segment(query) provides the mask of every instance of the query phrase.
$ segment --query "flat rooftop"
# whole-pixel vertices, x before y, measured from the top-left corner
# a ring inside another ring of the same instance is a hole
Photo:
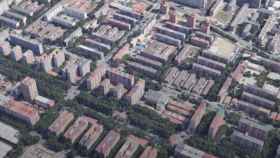
[[[156,40],[152,40],[151,42],[147,44],[147,47],[142,51],[148,54],[150,54],[156,57],[166,60],[173,54],[176,53],[176,47]]]
[[[150,52],[160,54],[168,53],[168,52],[172,51],[172,52],[176,50],[176,47],[170,45],[154,40],[152,40],[148,46],[147,46],[145,50],[147,50],[144,52]]]
[[[65,0],[67,8],[68,7],[77,9],[82,12],[89,13],[93,11],[96,7],[98,5],[96,5],[98,1],[94,0]]]
[[[64,153],[56,153],[50,150],[49,150],[41,145],[37,145],[39,144],[28,147],[20,158],[63,158],[65,157]]]
[[[53,41],[54,41],[62,37],[66,31],[66,30],[62,28],[51,23],[49,23],[40,19],[39,19],[27,27],[24,31],[29,34],[36,36],[42,39],[47,39]]]
[[[117,0],[119,1],[112,2],[111,5],[113,7],[118,8],[118,7],[122,9],[122,8],[126,9],[124,8],[130,8],[128,9],[139,14],[143,14],[145,11],[146,10],[153,5],[153,2],[152,2],[148,0],[135,0],[125,1]]]
[[[18,139],[19,131],[8,125],[4,123],[0,122],[0,136],[1,138],[6,140],[14,144],[17,144],[18,143]]]
[[[24,0],[26,1],[23,1],[19,4],[17,6],[13,6],[24,11],[32,13],[37,13],[41,11],[42,9],[43,11],[44,6],[45,5],[36,1],[28,0]]]
[[[29,119],[29,121],[33,121],[30,123],[35,124],[39,119],[39,111],[31,106],[32,105],[26,102],[21,101],[17,101],[13,99],[9,99],[8,101],[3,104],[1,104],[1,109],[5,110],[3,111],[8,111],[8,114],[11,113],[17,117],[23,118],[25,119]]]
[[[73,125],[69,127],[69,129],[65,132],[64,137],[71,140],[72,143],[76,141],[82,134],[86,129],[87,128],[89,124],[86,118],[84,117],[79,117],[74,123]]]
[[[115,146],[119,140],[120,138],[120,134],[118,132],[111,130],[105,137],[98,146],[97,145],[96,151],[102,154],[106,157],[108,156],[111,151]]]
[[[114,42],[115,42],[120,39],[120,38],[124,36],[125,32],[126,31],[120,30],[116,27],[113,27],[109,25],[101,25],[95,33],[97,34],[97,35],[110,40]]]
[[[9,145],[2,142],[0,142],[0,158],[4,158],[11,149],[12,151],[12,147]]]
[[[217,37],[214,41],[209,49],[209,50],[213,55],[226,59],[231,59],[234,55],[237,48],[237,45],[229,40],[228,39],[220,38],[222,37]]]
[[[55,132],[58,135],[62,133],[64,131],[74,118],[74,117],[73,113],[66,111],[62,111],[57,118],[51,125],[49,128],[49,129],[51,132]]]

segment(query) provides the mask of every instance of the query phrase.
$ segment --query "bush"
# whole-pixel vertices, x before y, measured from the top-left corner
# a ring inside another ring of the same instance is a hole
[[[59,142],[57,138],[54,136],[50,136],[47,140],[46,144],[49,149],[55,151],[55,152],[59,152],[65,149],[66,147],[66,145]]]
[[[236,125],[238,125],[239,121],[241,117],[240,114],[232,112],[230,113],[226,116],[226,121],[231,124]]]
[[[65,92],[70,86],[70,84],[57,78],[50,76],[47,74],[36,69],[29,65],[27,65],[10,60],[2,55],[0,55],[0,64],[1,70],[0,68],[0,73],[6,76],[10,80],[15,81],[19,81],[23,79],[24,77],[29,76],[35,79],[37,79],[36,80],[40,95],[42,95],[53,99],[57,101],[59,101],[63,100]]]
[[[33,136],[28,133],[23,133],[20,137],[20,139],[24,146],[28,146],[36,144],[40,141],[40,137],[38,136]]]
[[[157,113],[149,109],[139,106],[134,106],[134,108],[129,110],[128,115],[129,120],[131,124],[145,130],[149,132],[151,132],[164,138],[169,138],[171,135],[172,134],[176,132],[176,125],[175,125],[168,120],[163,118]]]
[[[19,145],[17,145],[13,150],[9,151],[7,155],[6,154],[6,158],[17,158],[21,156],[23,152],[23,147]]]
[[[201,135],[206,135],[208,134],[208,130],[212,121],[216,114],[216,112],[210,112],[206,114],[202,119],[198,127],[197,128],[197,133]]]

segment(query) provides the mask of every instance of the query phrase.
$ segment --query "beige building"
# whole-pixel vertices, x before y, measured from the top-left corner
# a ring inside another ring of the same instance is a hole
[[[36,82],[33,78],[27,77],[26,78],[22,80],[20,87],[20,91],[22,94],[25,100],[29,101],[33,101],[38,95],[38,91],[37,87]]]
[[[142,97],[144,95],[145,89],[145,81],[141,79],[142,80],[137,81],[137,82],[128,93],[125,97],[125,99],[129,104],[133,105],[137,103]]]
[[[41,60],[40,61],[42,69],[47,73],[49,73],[52,69],[52,60],[51,56],[45,54],[41,56]]]
[[[22,56],[22,51],[21,47],[17,46],[15,47],[14,47],[11,53],[11,58],[16,61],[17,61],[21,60],[23,55]]]
[[[106,73],[106,69],[107,71],[106,65],[102,64],[100,65],[94,70],[89,77],[86,82],[87,89],[92,90],[98,87],[100,84],[102,80],[102,78]]]
[[[55,50],[52,52],[52,56],[53,58],[52,59],[54,67],[59,68],[62,64],[63,66],[63,64],[65,61],[65,55],[63,51],[59,50]]]
[[[35,60],[33,53],[31,50],[27,50],[23,55],[23,62],[27,64],[33,64]]]
[[[54,132],[57,136],[64,132],[67,127],[74,119],[74,114],[70,112],[66,111],[61,111],[57,119],[53,122],[49,128],[48,128],[50,132]]]
[[[9,43],[4,41],[0,43],[0,53],[1,53],[5,56],[9,56],[11,52],[11,47]]]
[[[104,79],[101,83],[100,87],[99,88],[99,92],[103,94],[101,95],[107,95],[109,92],[111,87],[111,83],[109,79]]]

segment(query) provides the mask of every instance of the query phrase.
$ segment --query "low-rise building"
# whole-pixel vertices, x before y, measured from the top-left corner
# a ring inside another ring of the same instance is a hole
[[[73,125],[69,127],[69,129],[65,132],[64,137],[69,140],[70,140],[72,144],[76,142],[78,138],[82,135],[84,131],[88,128],[89,124],[89,123],[86,118],[82,116],[83,117],[80,117],[75,121]]]
[[[209,128],[208,135],[212,138],[214,139],[217,138],[217,133],[219,130],[221,126],[225,124],[224,117],[224,113],[222,112],[218,112],[212,121]]]
[[[99,145],[97,146],[96,151],[102,155],[102,156],[107,157],[108,157],[112,150],[116,145],[119,141],[120,139],[120,134],[118,132],[111,130],[105,137]]]
[[[190,40],[191,44],[192,44],[199,47],[204,48],[205,48],[205,49],[210,47],[211,43],[207,40],[202,38],[200,38],[196,36],[192,36]]]
[[[87,150],[91,150],[90,149],[96,142],[101,135],[103,131],[103,125],[97,124],[99,123],[93,123],[95,124],[91,124],[91,126],[84,135],[81,139],[79,143],[80,145],[85,146]]]
[[[64,111],[60,112],[60,113],[58,117],[51,125],[48,129],[50,130],[48,131],[54,132],[57,136],[63,133],[70,123],[74,120],[74,116],[73,113],[67,111]]]
[[[171,45],[166,44],[155,40],[152,40],[144,50],[143,49],[142,55],[156,61],[163,62],[163,63],[169,61],[172,56],[176,53],[176,47]]]
[[[232,83],[232,80],[234,80],[230,77],[229,76],[223,84],[222,88],[220,89],[218,94],[220,101],[225,100],[223,99],[227,96],[228,92],[229,89]]]
[[[235,99],[234,100],[233,98],[232,103],[236,108],[245,112],[252,115],[257,116],[261,116],[268,117],[271,111],[268,109],[266,109],[257,105],[241,100]]]
[[[261,152],[263,148],[264,143],[263,141],[247,135],[242,133],[238,131],[234,131],[231,137],[231,141],[237,145],[238,145],[242,148],[245,148],[249,150],[250,151],[254,152],[258,151],[256,152]]]
[[[122,146],[116,155],[115,158],[132,158],[134,154],[137,150],[139,146],[139,144],[138,143],[133,141],[129,139],[127,139],[125,143]]]
[[[257,96],[259,96],[263,98],[268,99],[272,101],[274,101],[275,97],[275,94],[270,90],[259,87],[255,85],[245,85],[244,87],[244,91],[249,92],[247,93],[251,93]]]
[[[19,134],[20,134],[18,130],[10,126],[9,125],[2,122],[0,122],[0,138],[5,140],[13,144],[17,144],[19,141],[19,137],[18,139]]]
[[[140,158],[157,158],[158,154],[158,153],[157,149],[150,146],[148,146],[141,155]]]
[[[251,103],[254,104],[261,106],[268,109],[273,109],[275,105],[275,102],[269,99],[264,98],[253,94],[252,93],[244,92],[243,91],[241,98],[243,100]]]
[[[39,96],[39,95],[34,99],[36,100],[34,100],[36,104],[44,108],[50,108],[54,106],[55,106],[55,101],[51,99],[45,98],[47,97]]]
[[[55,152],[51,150],[48,149],[41,144],[36,144],[34,145],[28,146],[24,151],[24,153],[19,157],[24,158],[39,158],[37,157],[46,158],[56,158],[58,157],[63,158],[63,157],[65,153],[61,152]]]
[[[0,23],[5,25],[6,26],[17,29],[18,28],[20,27],[20,22],[14,19],[9,18],[1,15],[0,18]]]
[[[11,151],[13,149],[12,146],[9,145],[3,142],[0,142],[0,157],[4,157],[2,158],[6,157],[10,150]]]
[[[246,133],[251,136],[264,141],[266,138],[268,134],[273,128],[271,125],[266,125],[268,124],[262,125],[260,124],[255,121],[243,118],[239,120],[238,129],[240,131],[243,133]]]
[[[110,80],[112,83],[112,84],[116,85],[120,83],[120,84],[125,85],[123,86],[127,89],[130,89],[135,83],[135,77],[131,74],[126,73],[119,70],[115,68],[111,68],[113,69],[107,71],[106,74],[106,75]]]
[[[167,95],[160,91],[149,90],[149,91],[145,93],[144,98],[146,103],[150,105],[155,107],[157,109],[161,111],[165,110],[165,108],[169,100],[169,97]]]
[[[132,72],[133,71],[141,72],[141,73],[153,78],[157,78],[159,77],[158,70],[153,68],[154,67],[147,66],[137,62],[128,62],[128,66]]]
[[[205,75],[209,75],[213,77],[220,77],[222,73],[221,72],[221,71],[208,67],[208,66],[196,63],[194,63],[193,66],[193,68],[192,68],[195,72],[205,76]]]
[[[280,158],[280,144],[277,149],[277,152],[275,158]]]
[[[31,50],[36,54],[40,55],[41,54],[44,52],[42,43],[39,42],[35,40],[31,39],[29,39],[20,35],[15,34],[11,34],[9,38],[10,42],[15,45],[21,46],[23,48]]]
[[[206,104],[208,103],[203,102],[201,103],[200,104],[193,115],[191,119],[188,127],[187,132],[192,133],[194,133],[196,129],[203,117],[206,112]]]
[[[189,102],[180,102],[172,100],[171,99],[168,103],[168,104],[166,108],[166,109],[170,111],[174,111],[174,112],[182,115],[187,117],[191,116],[193,112],[195,109],[194,110],[194,105]]]
[[[188,54],[190,50],[190,47],[188,46],[186,47],[184,47],[182,51],[179,53],[178,54],[175,58],[175,62],[178,64],[182,64],[187,58]]]
[[[11,99],[5,99],[4,102],[1,98],[4,98],[0,96],[0,112],[1,111],[18,119],[21,120],[26,123],[33,126],[34,125],[38,122],[40,118],[39,111],[26,102],[18,101]]]
[[[175,151],[175,158],[206,158],[210,157],[212,158],[216,158],[218,157],[209,154],[205,152],[190,146],[188,145],[180,144],[176,146]]]

